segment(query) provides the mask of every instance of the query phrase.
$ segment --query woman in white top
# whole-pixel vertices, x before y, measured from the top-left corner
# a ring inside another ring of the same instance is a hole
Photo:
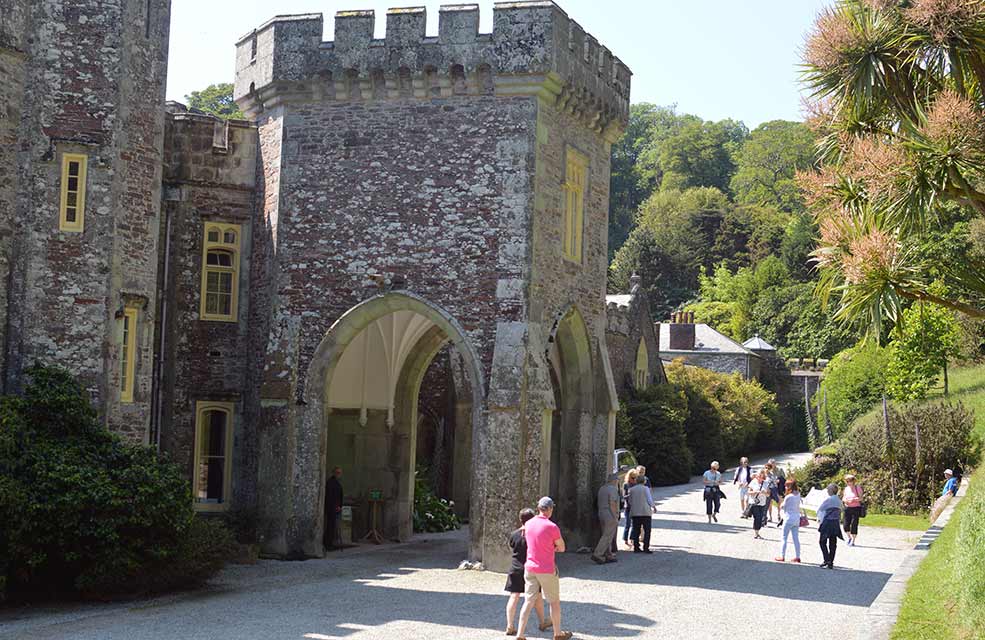
[[[722,475],[719,470],[719,461],[713,461],[710,466],[710,469],[703,473],[704,493],[704,498],[706,505],[706,512],[709,523],[717,522],[717,514],[720,509],[720,486]]]
[[[785,489],[786,494],[780,507],[780,515],[783,519],[783,535],[780,555],[774,559],[782,563],[785,559],[788,541],[788,537],[792,537],[794,549],[793,563],[801,563],[799,534],[800,518],[804,513],[802,507],[802,499],[796,481],[792,479],[786,482]]]
[[[769,487],[765,469],[760,469],[754,477],[749,486],[749,497],[753,519],[754,539],[763,539],[759,533],[760,529],[764,526],[766,518],[766,510],[769,498]]]

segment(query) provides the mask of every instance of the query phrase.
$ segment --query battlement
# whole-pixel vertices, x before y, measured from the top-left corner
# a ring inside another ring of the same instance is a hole
[[[277,16],[238,41],[234,97],[245,111],[253,116],[281,101],[294,98],[345,101],[447,97],[455,95],[538,95],[579,116],[600,132],[613,128],[621,131],[628,119],[631,71],[552,1],[530,0],[519,2],[501,2],[494,4],[493,31],[485,34],[479,33],[479,7],[473,4],[443,5],[439,12],[437,37],[426,37],[427,17],[425,7],[388,9],[384,39],[374,39],[376,20],[374,11],[341,11],[335,14],[335,41],[322,42],[323,15]]]
[[[179,102],[169,101],[165,104],[166,117],[165,126],[164,174],[165,182],[172,183],[180,182],[230,186],[251,189],[255,186],[257,129],[254,123],[244,120],[228,120],[190,108]]]

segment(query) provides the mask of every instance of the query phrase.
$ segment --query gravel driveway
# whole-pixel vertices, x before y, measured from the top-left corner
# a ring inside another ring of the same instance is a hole
[[[739,518],[737,491],[727,488],[719,524],[707,525],[698,481],[688,485],[654,490],[659,507],[653,523],[654,555],[620,553],[618,563],[596,567],[586,556],[569,553],[560,559],[564,627],[575,631],[576,638],[707,638],[860,639],[864,613],[919,535],[908,531],[862,528],[859,548],[839,547],[836,572],[816,568],[820,558],[815,528],[802,532],[804,565],[774,563],[780,533],[775,527],[764,531],[767,541],[753,541],[750,522]],[[133,603],[0,611],[0,638],[123,640],[258,640],[349,639],[353,640],[490,639],[503,637],[504,577],[496,573],[455,570],[465,548],[465,532],[419,537],[407,544],[334,554],[330,559],[301,562],[263,561],[254,566],[231,566],[206,590]],[[529,637],[550,637],[533,631]]]

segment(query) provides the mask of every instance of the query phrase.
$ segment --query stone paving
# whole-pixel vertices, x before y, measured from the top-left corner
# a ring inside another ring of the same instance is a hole
[[[739,518],[737,491],[728,487],[719,524],[707,525],[699,482],[687,485],[654,490],[659,507],[653,523],[654,555],[619,553],[619,563],[596,567],[585,555],[569,553],[560,559],[564,627],[585,639],[638,638],[866,639],[866,611],[920,534],[862,527],[859,548],[839,547],[836,571],[820,570],[816,528],[802,531],[804,565],[773,562],[778,550],[779,529],[764,530],[767,541],[753,541],[750,522]],[[9,610],[0,612],[0,639],[93,640],[195,639],[264,640],[490,639],[503,637],[505,598],[502,574],[455,570],[465,550],[465,532],[417,537],[408,544],[333,554],[329,559],[295,563],[271,561],[228,568],[207,590],[124,604]],[[550,637],[534,630],[528,637]]]

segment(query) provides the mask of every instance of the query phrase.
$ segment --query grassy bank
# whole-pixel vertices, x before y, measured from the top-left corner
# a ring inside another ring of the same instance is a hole
[[[981,440],[985,441],[985,364],[979,366],[956,368],[949,371],[949,395],[945,397],[942,388],[934,389],[925,402],[937,402],[944,400],[951,402],[960,402],[975,412],[976,420],[976,433]],[[877,418],[881,415],[882,409],[880,404],[853,422],[856,423]]]
[[[898,620],[892,635],[892,640],[985,640],[985,629],[968,622],[970,610],[980,610],[985,607],[985,603],[967,595],[967,583],[959,578],[959,553],[982,552],[959,544],[959,530],[964,519],[979,518],[979,514],[973,513],[976,503],[981,506],[985,485],[985,471],[979,471],[973,476],[968,495],[962,502],[914,576],[909,581]],[[976,432],[980,439],[985,440],[985,366],[955,369],[950,375],[951,391],[948,400],[959,401],[975,412]],[[943,398],[943,390],[937,390],[929,401],[938,401]],[[870,414],[878,415],[878,408]],[[985,572],[985,565],[979,569]]]
[[[958,535],[961,521],[973,504],[969,497],[962,500],[953,516],[908,584],[898,619],[892,634],[892,640],[982,640],[985,636],[985,629],[974,629],[961,622],[965,615],[960,597],[963,586],[959,578],[956,559],[959,550]],[[985,483],[985,477],[977,477],[970,491],[981,492]]]

